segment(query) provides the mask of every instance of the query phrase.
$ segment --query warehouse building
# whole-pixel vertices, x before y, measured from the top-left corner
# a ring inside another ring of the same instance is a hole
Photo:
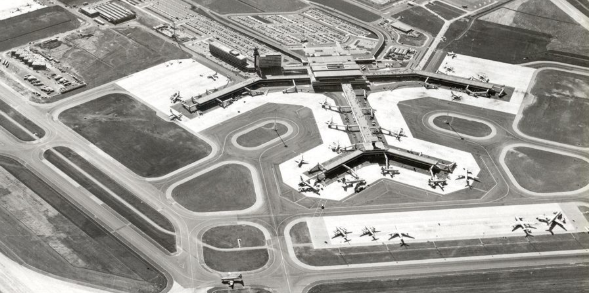
[[[98,11],[101,17],[114,24],[121,23],[135,18],[136,16],[134,12],[116,3],[112,2],[108,2],[95,6],[94,10]]]

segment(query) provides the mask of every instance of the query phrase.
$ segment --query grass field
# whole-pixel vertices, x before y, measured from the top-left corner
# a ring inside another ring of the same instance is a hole
[[[75,15],[60,6],[51,6],[16,16],[8,19],[0,20],[0,51],[4,51],[34,41],[52,36],[56,34],[66,32],[77,28],[81,25]]]
[[[422,33],[415,31],[417,35],[417,37],[412,37],[408,35],[404,34],[399,34],[399,38],[398,42],[402,44],[404,44],[412,46],[420,46],[424,45],[427,40],[427,36]]]
[[[203,257],[207,266],[214,270],[222,272],[239,272],[256,270],[264,266],[269,261],[269,254],[267,248],[255,249],[224,251],[215,250],[207,247],[203,247]]]
[[[575,233],[574,238],[570,234],[540,235],[527,240],[523,237],[517,237],[514,231],[514,237],[500,238],[491,238],[449,241],[435,241],[435,247],[433,242],[417,242],[407,241],[410,247],[400,247],[397,241],[385,241],[388,245],[353,246],[325,249],[314,249],[311,244],[307,245],[301,245],[294,247],[295,254],[299,260],[306,264],[314,266],[344,265],[355,264],[400,261],[449,258],[472,256],[479,256],[503,254],[524,253],[547,251],[578,249],[585,249],[589,247],[589,235],[585,233]],[[383,234],[378,236],[388,239],[387,235]]]
[[[297,0],[211,0],[191,0],[198,4],[206,7],[221,14],[240,13],[278,12],[289,12],[298,10],[307,7],[308,5],[301,1]]]
[[[287,126],[281,123],[276,123],[276,127],[274,122],[272,122],[252,130],[239,136],[236,140],[238,144],[244,147],[256,147],[261,145],[274,139],[276,139],[285,134],[288,130]]]
[[[184,52],[174,44],[156,36],[144,28],[123,26],[112,28],[95,26],[82,29],[82,34],[93,34],[88,38],[82,38],[79,33],[72,33],[63,38],[59,46],[51,48],[44,48],[38,47],[41,51],[52,56],[84,79],[87,84],[85,88],[62,95],[57,96],[51,99],[35,100],[36,102],[45,103],[52,102],[95,87],[170,60],[190,58],[190,54]]]
[[[589,57],[589,45],[586,41],[589,37],[589,32],[582,27],[581,25],[550,1],[546,2],[542,2],[533,0],[517,0],[507,4],[496,10],[481,17],[480,20],[487,21],[516,28],[524,29],[551,35],[552,38],[546,48],[548,50]]]
[[[332,8],[340,12],[366,22],[372,22],[380,19],[381,17],[377,14],[358,6],[346,1],[340,0],[312,0],[313,2],[321,4]]]
[[[247,247],[266,246],[266,241],[263,232],[254,226],[246,225],[229,225],[225,226],[219,226],[211,228],[204,233],[201,240],[205,243],[218,248],[239,248],[237,239],[240,239],[241,247]]]
[[[430,2],[425,6],[445,19],[448,20],[456,18],[466,13],[462,11],[461,10],[440,1],[436,1],[434,2]]]
[[[483,123],[451,116],[444,116],[435,117],[433,121],[435,125],[446,130],[455,131],[461,134],[477,137],[484,137],[492,133],[492,131],[490,127]]]
[[[381,292],[397,292],[401,293],[442,292],[471,293],[469,292],[494,293],[531,292],[552,292],[556,291],[571,292],[586,292],[589,288],[589,267],[585,264],[549,267],[531,267],[482,272],[467,272],[430,276],[419,276],[383,279],[375,279],[339,282],[328,282],[317,285],[311,288],[307,293],[358,293]]]
[[[0,230],[0,252],[20,263],[25,263],[42,271],[79,282],[120,290],[139,292],[160,292],[167,284],[166,277],[97,223],[32,172],[18,162],[12,159],[0,156],[0,176],[2,183],[0,190]]]
[[[518,147],[508,151],[504,161],[519,184],[526,189],[535,192],[554,192],[571,191],[579,189],[589,184],[589,163],[577,158],[526,147]]]
[[[13,108],[2,100],[0,100],[0,111],[4,112],[8,116],[32,133],[37,135],[33,137],[27,133],[17,126],[11,121],[0,115],[0,125],[6,129],[18,138],[25,141],[31,141],[36,139],[41,138],[45,135],[45,131],[40,127],[20,113]]]
[[[225,211],[242,210],[251,206],[255,203],[256,199],[252,175],[249,169],[241,165],[229,164],[214,169],[177,186],[172,192],[172,196],[179,204],[188,209],[195,212],[208,212]]]
[[[533,102],[524,108],[523,115],[518,125],[519,130],[529,135],[553,141],[578,146],[589,147],[589,114],[589,76],[581,75],[555,70],[542,70],[536,76],[535,82],[530,92],[534,97]]]
[[[211,152],[211,148],[208,144],[176,124],[162,119],[156,115],[155,111],[127,95],[121,94],[110,94],[69,109],[59,114],[59,119],[65,124],[109,155],[137,174],[144,177],[159,177],[204,158]]]
[[[585,16],[589,17],[589,3],[585,2],[587,1],[579,0],[565,0],[568,2],[573,5],[576,9],[583,13]]]
[[[90,192],[114,211],[120,215],[161,246],[168,251],[172,253],[176,251],[176,241],[175,236],[166,233],[158,229],[146,221],[131,209],[119,201],[89,177],[87,177],[71,166],[69,162],[62,159],[52,150],[49,150],[44,153],[44,157],[55,166]],[[173,227],[168,220],[156,211],[149,207],[135,200],[130,204],[135,203],[134,207],[141,211],[148,210],[150,219],[156,223],[163,222],[168,226],[172,227],[170,231],[174,232]],[[111,190],[122,198],[127,199],[135,195],[116,192],[123,188],[114,186],[116,190]],[[106,181],[107,186],[112,188],[115,183]],[[99,170],[93,168],[92,175],[96,175]],[[100,181],[104,180],[105,174],[99,175]],[[89,168],[86,164],[85,168]]]
[[[311,243],[311,237],[309,232],[307,223],[305,222],[301,222],[296,224],[291,228],[289,233],[293,243],[296,244],[300,244]]]
[[[589,37],[589,33],[548,0],[548,2],[525,0],[519,0],[510,3],[474,21],[471,27],[467,28],[463,22],[456,22],[452,24],[446,35],[447,41],[444,46],[446,50],[471,56],[514,64],[535,61],[552,61],[568,63],[583,66],[589,66],[589,46],[585,40]]]
[[[407,24],[431,35],[436,36],[441,29],[444,23],[444,21],[427,10],[422,7],[413,7],[396,14],[393,17],[398,19],[402,22]]]

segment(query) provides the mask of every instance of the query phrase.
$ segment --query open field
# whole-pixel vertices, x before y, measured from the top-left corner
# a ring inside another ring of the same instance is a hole
[[[456,18],[464,14],[465,14],[465,12],[458,9],[443,2],[439,1],[434,1],[436,2],[430,2],[425,6],[445,19],[448,20]]]
[[[78,28],[81,25],[75,15],[60,6],[51,6],[13,17],[9,19],[0,20],[0,51],[4,51],[40,39],[46,38],[51,36]],[[33,19],[36,21],[31,21]]]
[[[276,138],[285,134],[289,130],[284,124],[280,123],[269,123],[264,125],[246,133],[239,136],[236,140],[238,144],[244,147],[255,147],[259,146]]]
[[[585,187],[589,182],[589,163],[578,158],[527,147],[517,147],[508,151],[504,161],[519,184],[524,188],[531,191],[541,193],[571,191]]]
[[[266,246],[266,241],[263,232],[254,226],[246,225],[225,225],[223,226],[217,226],[210,229],[205,232],[202,237],[202,241],[207,244],[219,248],[230,248],[249,247]],[[240,239],[240,247],[238,244],[238,239]]]
[[[308,6],[304,2],[297,0],[220,0],[191,0],[198,4],[206,7],[214,11],[222,14],[239,13],[248,13],[271,12],[289,12],[298,10]]]
[[[165,249],[172,253],[176,251],[176,240],[173,234],[173,228],[167,233],[156,226],[157,222],[163,222],[168,226],[173,226],[167,219],[145,204],[142,204],[135,201],[127,204],[135,204],[133,208],[144,211],[148,209],[149,214],[144,215],[155,218],[150,218],[155,224],[149,222],[127,205],[123,203],[110,193],[111,192],[124,199],[127,199],[135,195],[116,192],[123,188],[119,186],[113,190],[103,188],[100,184],[106,183],[108,187],[112,187],[114,182],[102,182],[95,177],[91,178],[81,172],[71,165],[72,161],[65,160],[53,150],[49,150],[44,153],[44,158],[95,196],[101,201],[136,227],[142,232]],[[106,174],[98,174],[100,179],[104,180]],[[100,171],[94,168],[91,172],[95,175]],[[80,160],[79,156],[75,159]],[[89,167],[87,163],[85,168]],[[98,183],[92,179],[98,180]]]
[[[0,252],[20,263],[25,263],[44,272],[79,282],[120,290],[143,292],[160,292],[167,284],[166,277],[97,223],[33,173],[18,162],[5,157],[0,157],[0,178],[2,185],[0,192],[0,231]]]
[[[589,114],[589,76],[556,70],[542,70],[536,76],[534,85],[530,92],[533,97],[531,104],[526,105],[523,111],[523,115],[517,127],[524,133],[532,136],[570,145],[589,147]]]
[[[1,117],[0,125],[5,128],[16,136],[22,140],[29,141],[41,138],[45,135],[45,131],[40,127],[2,100],[0,100],[0,110],[30,132],[34,134],[37,137],[32,137],[10,121],[8,121],[5,117]],[[23,136],[23,131],[25,134]]]
[[[553,36],[547,46],[545,50],[561,52],[567,54],[578,55],[587,59],[589,58],[589,45],[586,41],[589,37],[589,32],[563,11],[550,1],[542,2],[531,0],[518,0],[509,3],[494,11],[481,17],[480,20],[492,22],[496,24],[505,25],[510,27],[528,30],[540,33],[545,33]]]
[[[556,291],[567,292],[586,292],[589,288],[589,268],[585,263],[575,265],[569,265],[545,267],[536,267],[520,268],[481,272],[465,272],[446,275],[405,277],[401,278],[379,279],[360,279],[356,281],[334,282],[325,282],[311,288],[307,293],[358,293],[381,292],[396,292],[401,293],[444,292],[467,293],[473,292],[490,293],[537,292],[547,293]]]
[[[421,7],[413,7],[396,14],[393,17],[398,19],[402,22],[424,32],[428,33],[433,36],[436,36],[441,29],[444,23],[444,21],[427,10]]]
[[[306,221],[295,224],[292,228],[289,233],[293,244],[299,244],[310,243],[312,242],[307,223]]]
[[[372,12],[349,2],[341,0],[312,0],[313,2],[318,3],[331,8],[347,15],[349,15],[365,22],[372,22],[377,20],[381,18],[379,15]]]
[[[179,185],[173,189],[172,194],[173,198],[181,205],[187,209],[196,212],[207,212],[226,211],[243,210],[253,205],[256,200],[256,196],[251,172],[247,167],[235,164],[228,164],[216,168]]]
[[[0,126],[13,135],[18,139],[24,141],[33,141],[37,139],[36,137],[32,135],[28,132],[24,130],[12,121],[10,120],[5,116],[0,113]]]
[[[60,121],[94,144],[106,153],[139,175],[145,177],[159,177],[206,157],[211,151],[211,146],[183,128],[175,124],[158,117],[152,109],[124,94],[110,94],[69,109],[59,115]]]
[[[444,49],[466,55],[515,64],[534,61],[552,61],[568,63],[583,66],[589,66],[589,45],[583,41],[589,37],[589,33],[582,27],[550,2],[519,0],[508,4],[474,21],[470,28],[464,27],[465,23],[457,22],[451,25],[447,35],[448,42]],[[467,29],[466,33],[462,35],[463,29]]]
[[[424,45],[427,40],[427,36],[421,32],[415,31],[417,35],[417,37],[412,37],[406,34],[399,34],[399,37],[398,42],[401,44],[413,46],[420,46]]]
[[[43,48],[37,45],[39,50],[60,61],[62,65],[70,68],[73,72],[82,77],[88,85],[82,89],[73,91],[63,95],[59,95],[51,99],[44,99],[36,102],[48,103],[129,75],[136,72],[167,61],[176,59],[189,58],[189,54],[184,52],[174,44],[166,41],[143,28],[137,27],[120,26],[112,29],[100,26],[95,26],[82,29],[80,33],[72,33],[60,39],[57,47]],[[89,37],[82,37],[82,35],[92,35]]]
[[[269,261],[269,254],[267,248],[223,251],[212,249],[207,247],[203,247],[203,258],[206,265],[211,269],[222,272],[239,272],[256,270],[264,266]]]
[[[455,131],[461,134],[465,134],[470,136],[479,137],[484,137],[491,134],[492,130],[488,125],[475,121],[452,116],[447,116],[445,115],[436,117],[433,121],[435,125],[446,130]]]
[[[589,5],[586,1],[580,0],[565,0],[574,6],[578,10],[585,15],[589,17]]]

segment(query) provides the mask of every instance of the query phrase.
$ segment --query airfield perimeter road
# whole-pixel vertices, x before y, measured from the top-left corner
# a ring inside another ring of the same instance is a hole
[[[281,143],[243,157],[243,161],[254,166],[261,175],[265,202],[259,210],[247,215],[236,216],[231,213],[204,216],[188,212],[165,198],[164,193],[171,184],[214,163],[226,160],[239,152],[229,143],[232,130],[238,131],[244,125],[236,126],[236,121],[224,123],[217,128],[225,136],[212,139],[217,146],[218,152],[205,162],[194,165],[166,177],[148,182],[105,155],[100,151],[60,122],[54,120],[54,115],[68,107],[114,92],[122,92],[116,85],[108,84],[53,104],[31,106],[11,90],[0,84],[0,96],[46,131],[46,136],[36,142],[24,143],[6,135],[0,136],[0,154],[17,158],[55,188],[65,193],[129,242],[144,255],[148,256],[171,275],[175,281],[186,287],[218,285],[220,274],[204,268],[200,245],[196,239],[207,229],[216,225],[247,221],[259,224],[269,230],[272,237],[270,244],[271,254],[269,264],[264,268],[244,275],[250,284],[257,284],[276,289],[280,288],[279,292],[302,292],[308,284],[322,280],[349,279],[363,277],[386,277],[416,274],[450,272],[479,269],[480,270],[507,267],[551,265],[589,261],[589,255],[564,255],[544,254],[523,258],[499,258],[492,260],[469,262],[450,261],[441,263],[418,265],[399,265],[369,268],[355,268],[323,271],[319,272],[299,267],[288,254],[284,238],[280,235],[285,225],[291,220],[301,216],[313,216],[314,210],[297,211],[292,208],[295,204],[284,203],[280,196],[281,188],[272,162],[312,146],[304,141],[305,126],[295,123],[293,134],[284,141],[290,146],[285,149]],[[177,225],[179,253],[170,255],[163,252],[117,217],[99,206],[79,188],[63,178],[42,160],[44,150],[60,145],[69,147],[88,156],[89,160],[99,168],[106,171],[126,187],[167,216]],[[328,208],[326,214],[335,214],[365,212],[387,212],[421,208],[425,205],[377,206]],[[498,183],[481,203],[499,200],[508,195],[516,193],[508,180],[504,179],[500,168],[494,167]],[[440,202],[426,205],[432,208],[461,207],[463,203]],[[516,202],[529,203],[534,202],[522,196]],[[266,118],[274,117],[270,112]],[[400,189],[409,187],[398,185]]]

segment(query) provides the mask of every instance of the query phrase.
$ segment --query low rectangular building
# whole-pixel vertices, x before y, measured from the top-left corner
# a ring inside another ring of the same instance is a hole
[[[134,12],[114,2],[107,2],[93,7],[99,13],[101,17],[114,24],[118,24],[128,20],[134,19],[136,16]]]
[[[229,48],[229,47],[217,41],[209,42],[209,50],[212,55],[219,58],[224,61],[238,68],[242,69],[246,69],[247,65],[247,58],[237,50]]]

